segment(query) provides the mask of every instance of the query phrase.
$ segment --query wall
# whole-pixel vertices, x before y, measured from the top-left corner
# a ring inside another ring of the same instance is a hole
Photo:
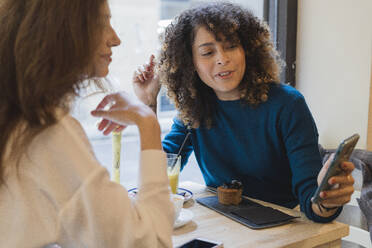
[[[320,143],[327,147],[336,147],[341,140],[354,133],[359,133],[361,138],[358,144],[358,148],[366,148],[368,113],[369,93],[371,70],[372,42],[372,0],[367,0],[299,0],[298,11],[297,56],[297,88],[304,94],[318,127],[320,138]]]

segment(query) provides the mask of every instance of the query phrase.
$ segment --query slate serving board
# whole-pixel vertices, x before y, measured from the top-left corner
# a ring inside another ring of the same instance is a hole
[[[265,228],[272,227],[285,224],[289,222],[293,219],[299,216],[292,216],[270,207],[267,207],[255,202],[248,199],[242,198],[240,205],[225,205],[218,203],[218,196],[210,196],[196,199],[197,202],[223,215],[253,229],[260,229]]]

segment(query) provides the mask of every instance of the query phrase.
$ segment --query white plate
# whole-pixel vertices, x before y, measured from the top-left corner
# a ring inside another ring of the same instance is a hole
[[[186,202],[191,199],[193,198],[193,193],[189,190],[184,188],[180,188],[179,186],[178,191],[177,195],[178,194],[184,196],[185,200],[183,201]]]
[[[184,208],[182,208],[180,214],[178,218],[175,222],[174,225],[174,229],[178,228],[190,222],[192,219],[194,215],[192,211]]]
[[[178,188],[178,193],[176,193],[185,197],[184,202],[186,202],[193,198],[193,194],[190,190],[183,188]],[[129,189],[128,192],[129,196],[133,198],[135,197],[138,191],[138,189],[136,188],[131,188],[133,189]]]

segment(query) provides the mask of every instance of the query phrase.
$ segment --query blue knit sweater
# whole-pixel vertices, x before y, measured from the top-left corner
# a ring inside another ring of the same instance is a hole
[[[315,215],[311,208],[311,198],[317,187],[317,176],[322,166],[318,146],[318,134],[315,123],[303,97],[297,90],[289,86],[275,84],[271,84],[267,101],[255,107],[244,104],[239,100],[231,101],[223,101],[216,99],[217,112],[211,128],[202,127],[190,130],[191,135],[182,152],[182,168],[187,162],[189,156],[193,150],[205,181],[208,186],[217,187],[234,179],[240,180],[244,186],[243,194],[251,197],[291,208],[299,204],[301,209],[309,219],[319,222],[328,222],[337,217],[341,211],[341,207],[334,216],[326,218]],[[182,142],[188,130],[179,119],[175,118],[172,129],[163,141],[163,147],[166,152],[177,153]]]

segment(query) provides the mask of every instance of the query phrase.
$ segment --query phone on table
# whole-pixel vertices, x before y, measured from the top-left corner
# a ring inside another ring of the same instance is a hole
[[[327,190],[328,190],[333,186],[328,184],[328,180],[332,177],[341,173],[342,171],[341,167],[340,167],[342,162],[347,161],[349,160],[350,156],[354,149],[359,139],[359,134],[355,134],[350,137],[342,141],[340,145],[339,145],[328,169],[320,184],[315,192],[313,197],[311,199],[312,202],[316,204],[320,203],[322,199],[320,196],[320,192]]]
[[[178,248],[223,248],[223,244],[220,242],[213,241],[201,238],[196,238],[182,245],[177,247]]]

